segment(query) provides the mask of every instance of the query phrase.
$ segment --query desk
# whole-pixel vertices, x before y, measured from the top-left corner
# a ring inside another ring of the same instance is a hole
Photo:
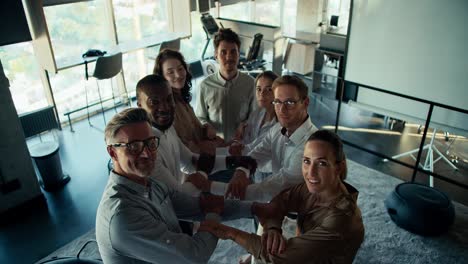
[[[130,41],[118,44],[111,47],[107,50],[107,54],[112,54],[117,52],[128,53],[136,50],[153,47],[161,44],[162,42],[167,41],[175,40],[175,39],[188,37],[188,35],[184,33],[162,33],[155,36],[153,36],[134,41]],[[57,60],[57,71],[68,69],[76,66],[83,65],[85,62],[80,53],[75,56],[70,57],[63,59]],[[97,57],[86,59],[87,62],[92,62],[96,61]]]
[[[336,78],[336,87],[335,85],[336,92],[333,99],[339,100],[341,95],[341,90],[343,89],[344,71],[344,53],[340,51],[331,49],[325,48],[321,44],[317,51],[317,55],[316,55],[314,75],[313,91],[318,93],[322,93],[318,90],[322,87],[321,79],[322,80],[321,76],[331,76],[332,78]],[[343,94],[343,101],[346,102],[349,100],[356,100],[357,90],[356,86],[345,83],[346,87]],[[324,61],[323,59],[326,54],[327,57],[337,61],[335,68],[331,67],[323,68]]]
[[[294,31],[296,32],[282,34],[284,35],[282,36],[285,38],[293,39],[294,40],[303,42],[307,44],[315,44],[319,43],[320,39],[320,34],[308,32],[300,31]]]

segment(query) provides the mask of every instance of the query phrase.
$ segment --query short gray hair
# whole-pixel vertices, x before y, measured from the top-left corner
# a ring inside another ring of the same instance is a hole
[[[115,136],[121,128],[125,126],[130,124],[142,122],[146,122],[150,123],[150,121],[147,112],[142,108],[128,108],[113,116],[111,120],[108,123],[105,129],[105,140],[106,144],[111,144]]]

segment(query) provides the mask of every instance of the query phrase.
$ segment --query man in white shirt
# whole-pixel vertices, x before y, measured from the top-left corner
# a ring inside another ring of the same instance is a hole
[[[153,174],[156,179],[160,180],[172,188],[193,196],[199,196],[200,190],[190,183],[185,181],[185,174],[194,174],[193,177],[198,177],[201,179],[206,179],[211,171],[218,171],[226,169],[226,156],[220,156],[215,157],[207,155],[193,153],[183,144],[172,125],[174,120],[175,106],[171,88],[162,76],[151,74],[141,79],[137,84],[136,90],[137,98],[137,105],[145,110],[149,116],[153,127],[153,131],[160,139],[159,155],[157,157],[156,165]],[[212,186],[204,186],[204,189],[209,188]],[[210,184],[206,180],[204,184]]]
[[[115,115],[108,123],[105,130],[105,138],[108,152],[112,159],[114,167],[111,173],[98,208],[96,219],[96,237],[100,253],[104,263],[206,263],[215,249],[218,239],[209,233],[201,231],[192,236],[183,234],[177,220],[180,217],[198,220],[204,219],[216,221],[220,221],[220,213],[224,220],[235,219],[242,217],[250,217],[252,212],[258,213],[250,203],[243,203],[239,201],[224,201],[216,196],[195,198],[174,190],[162,182],[150,177],[155,165],[155,160],[160,139],[155,136],[150,125],[147,113],[142,108],[129,108]]]
[[[308,89],[304,82],[299,78],[295,76],[282,76],[274,81],[272,87],[274,94],[274,102],[275,110],[279,123],[272,127],[262,141],[253,149],[244,149],[243,153],[248,155],[255,159],[259,165],[271,160],[273,174],[262,182],[253,184],[251,182],[242,171],[236,171],[229,184],[217,183],[218,186],[216,191],[210,190],[216,194],[222,194],[248,200],[263,201],[268,201],[274,196],[284,189],[303,182],[301,170],[303,149],[308,137],[318,129],[312,123],[307,112],[307,108],[309,104]],[[194,177],[189,177],[189,180],[197,186],[202,183],[195,180]]]
[[[241,122],[245,121],[256,106],[255,102],[254,85],[254,79],[248,75],[238,71],[237,66],[239,62],[240,52],[240,40],[237,34],[230,29],[220,29],[214,39],[215,57],[219,64],[219,71],[209,76],[202,81],[199,86],[199,93],[197,99],[197,104],[195,113],[202,123],[211,125],[216,131],[219,136],[223,137],[225,141],[231,140],[234,135],[236,129]]]

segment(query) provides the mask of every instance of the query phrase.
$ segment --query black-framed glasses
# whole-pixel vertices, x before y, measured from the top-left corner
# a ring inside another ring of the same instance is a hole
[[[277,99],[276,99],[272,101],[273,106],[278,108],[282,105],[283,105],[288,109],[294,108],[296,104],[303,100],[294,100],[290,99],[283,101],[281,101]]]
[[[138,140],[127,143],[113,143],[108,145],[108,146],[117,147],[126,147],[130,154],[134,155],[138,155],[142,153],[145,146],[151,151],[156,151],[159,145],[159,143],[160,139],[158,137],[154,136],[144,140]]]

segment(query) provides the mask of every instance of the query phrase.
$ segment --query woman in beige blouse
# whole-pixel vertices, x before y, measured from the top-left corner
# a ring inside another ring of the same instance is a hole
[[[310,136],[305,146],[302,164],[303,183],[280,192],[269,204],[254,203],[252,211],[257,215],[264,226],[264,233],[262,237],[215,222],[206,221],[202,223],[199,231],[207,231],[222,239],[231,239],[243,247],[257,259],[274,263],[352,263],[355,256],[364,238],[364,228],[360,210],[357,204],[358,191],[352,186],[345,182],[347,167],[342,142],[335,133],[325,130],[318,130]],[[283,218],[290,212],[298,213],[297,222],[297,235],[285,241],[281,232]]]
[[[202,125],[195,115],[193,109],[190,104],[191,98],[191,85],[192,76],[189,71],[183,56],[180,52],[168,49],[164,49],[159,54],[156,59],[153,73],[163,76],[168,82],[172,88],[175,104],[175,114],[174,127],[180,139],[192,152],[199,153],[214,154],[217,146],[221,146],[224,142],[222,139],[216,136],[216,131],[208,124]]]

